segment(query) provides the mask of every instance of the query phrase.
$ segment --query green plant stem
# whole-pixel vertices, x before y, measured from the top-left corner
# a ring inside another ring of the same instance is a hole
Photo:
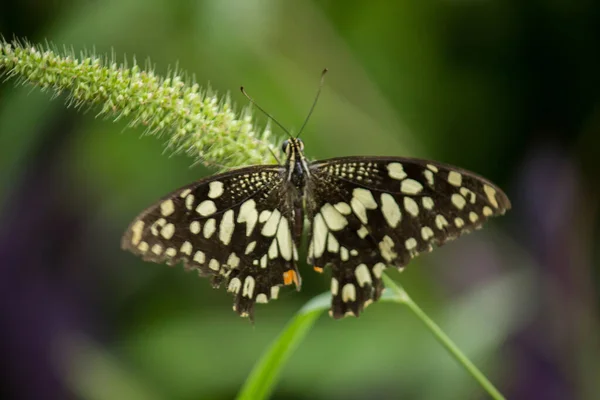
[[[67,104],[78,108],[97,107],[99,116],[128,120],[130,127],[145,127],[147,134],[167,136],[167,149],[173,153],[185,152],[205,165],[225,169],[242,165],[273,163],[279,151],[276,138],[271,142],[271,132],[268,126],[262,132],[255,127],[251,113],[246,109],[237,114],[228,96],[218,96],[210,91],[204,90],[184,73],[175,69],[164,78],[156,74],[149,64],[144,68],[134,63],[129,69],[124,62],[120,65],[115,62],[114,57],[102,57],[85,51],[78,58],[73,51],[60,51],[49,45],[35,45],[25,41],[15,40],[7,43],[0,34],[0,78],[14,79],[16,84],[28,84],[53,93],[56,97],[64,92],[68,93]]]
[[[274,389],[279,376],[283,367],[288,359],[312,327],[318,318],[329,306],[330,293],[326,292],[314,298],[307,303],[305,305],[288,324],[283,331],[256,363],[247,379],[236,398],[238,400],[254,400],[267,399]]]
[[[269,398],[275,387],[281,372],[286,362],[323,312],[330,308],[331,292],[325,292],[313,298],[304,305],[287,325],[282,332],[271,344],[255,364],[250,374],[237,395],[236,400],[260,400]],[[380,300],[400,303],[401,299],[394,293],[386,290]]]
[[[423,323],[431,332],[434,336],[445,348],[458,362],[481,386],[493,399],[506,399],[474,364],[470,361],[458,347],[443,331],[412,299],[407,293],[402,286],[390,278],[386,274],[383,277],[386,287],[395,292],[402,303],[406,304],[409,308]]]

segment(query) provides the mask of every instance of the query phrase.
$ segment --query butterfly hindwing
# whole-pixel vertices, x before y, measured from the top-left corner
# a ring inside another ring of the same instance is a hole
[[[350,313],[358,315],[366,305],[380,297],[382,289],[381,274],[386,266],[403,267],[415,256],[479,227],[488,217],[503,214],[510,206],[509,200],[501,190],[485,179],[465,170],[435,162],[417,159],[386,157],[346,157],[311,163],[310,168],[311,177],[307,189],[307,214],[311,223],[308,262],[319,267],[332,266],[332,314],[336,319]]]
[[[279,286],[293,282],[299,285],[299,275],[296,267],[297,245],[292,237],[294,225],[293,210],[285,200],[286,187],[284,169],[278,166],[254,166],[216,175],[174,191],[143,212],[132,222],[122,240],[122,247],[140,255],[144,260],[173,265],[181,261],[187,269],[197,270],[201,276],[210,276],[215,287],[225,282],[228,290],[235,295],[234,308],[240,315],[252,317],[255,302],[264,303],[278,296]]]

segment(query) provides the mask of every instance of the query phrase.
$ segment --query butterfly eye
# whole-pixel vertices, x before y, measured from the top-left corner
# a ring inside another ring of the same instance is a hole
[[[304,149],[304,145],[302,140],[300,139],[296,139],[298,143],[300,151],[303,151]]]
[[[281,148],[282,152],[286,153],[287,152],[287,148],[289,144],[289,140],[286,140],[282,143]]]

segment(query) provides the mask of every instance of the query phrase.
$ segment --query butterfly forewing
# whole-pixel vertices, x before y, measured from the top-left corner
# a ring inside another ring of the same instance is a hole
[[[295,260],[297,260],[297,245],[292,236],[294,229],[293,209],[289,200],[284,168],[279,166],[257,166],[241,169],[208,178],[174,191],[140,214],[129,227],[122,241],[122,247],[142,256],[144,260],[172,265],[181,261],[189,269],[198,270],[201,276],[211,276],[213,285],[217,287],[225,280],[228,290],[235,295],[234,308],[240,315],[252,317],[255,302],[264,303],[276,297],[280,286],[294,281],[299,285]]]
[[[321,267],[332,266],[332,313],[337,319],[349,313],[358,315],[366,305],[379,298],[382,290],[381,273],[386,266],[402,267],[418,254],[432,250],[432,245],[438,245],[479,227],[488,217],[503,214],[511,205],[503,192],[490,182],[470,172],[440,163],[417,159],[384,157],[348,157],[317,162],[310,165],[311,178],[307,184],[307,214],[311,223],[308,256],[308,263]]]

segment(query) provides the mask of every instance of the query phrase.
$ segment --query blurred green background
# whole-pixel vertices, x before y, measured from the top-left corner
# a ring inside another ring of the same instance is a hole
[[[600,3],[592,1],[319,1],[30,0],[2,2],[0,34],[104,53],[151,60],[162,74],[175,64],[194,75],[200,84],[231,95],[240,108],[247,103],[237,89],[242,83],[257,102],[290,129],[299,128],[313,99],[321,69],[330,68],[323,94],[303,137],[309,157],[317,159],[345,155],[392,155],[434,158],[478,172],[503,187],[513,202],[513,210],[480,230],[414,261],[398,278],[419,305],[428,312],[507,397],[515,399],[594,399],[600,390],[599,312],[600,298],[598,209],[600,138]],[[182,269],[146,263],[120,250],[120,237],[129,222],[144,208],[173,189],[212,173],[186,157],[163,154],[163,139],[141,137],[142,130],[125,129],[127,123],[96,119],[94,108],[85,113],[65,108],[64,97],[50,101],[51,95],[6,81],[0,84],[0,316],[2,367],[0,397],[14,399],[232,399],[257,359],[304,302],[329,288],[329,281],[303,264],[303,292],[285,291],[275,303],[258,307],[254,327],[231,311],[231,296]],[[485,399],[482,390],[446,353],[414,316],[403,306],[379,303],[370,307],[359,319],[320,319],[284,369],[274,399]]]

